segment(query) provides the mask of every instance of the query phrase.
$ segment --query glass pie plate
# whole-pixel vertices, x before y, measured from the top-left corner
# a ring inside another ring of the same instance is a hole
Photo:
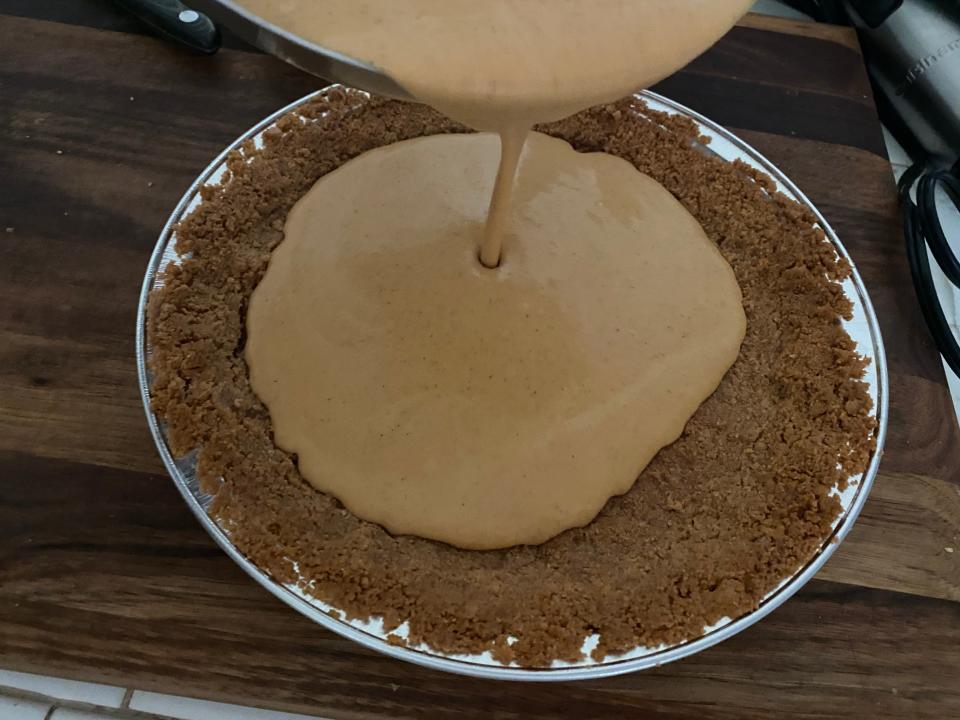
[[[213,498],[201,490],[196,475],[196,453],[174,458],[168,446],[163,422],[153,412],[149,391],[151,378],[147,363],[151,350],[145,315],[149,293],[162,284],[162,269],[181,260],[176,250],[176,224],[201,204],[200,187],[217,184],[225,173],[227,154],[251,138],[256,143],[282,116],[296,112],[300,105],[323,98],[332,86],[301,99],[267,117],[232,143],[200,174],[177,205],[161,233],[146,272],[139,303],[136,331],[137,360],[140,388],[148,424],[167,470],[193,513],[221,548],[257,582],[298,612],[330,630],[384,654],[435,669],[491,679],[535,681],[579,680],[620,674],[657,666],[694,654],[732,636],[763,618],[793,595],[824,565],[854,524],[864,504],[877,471],[888,421],[888,381],[883,345],[874,310],[856,268],[842,286],[853,305],[853,317],[843,325],[858,346],[858,351],[870,360],[865,376],[877,418],[877,446],[864,473],[851,478],[840,496],[842,509],[835,521],[832,533],[801,567],[766,595],[755,609],[737,618],[724,618],[684,642],[656,647],[637,647],[628,652],[597,661],[589,658],[589,652],[577,663],[555,661],[551,667],[535,668],[500,664],[487,653],[475,655],[448,655],[425,646],[405,647],[389,643],[382,623],[375,618],[368,621],[338,619],[333,607],[302,592],[296,585],[281,584],[246,557],[232,542],[228,532],[207,513]],[[831,227],[799,189],[760,153],[716,123],[660,95],[647,91],[636,94],[653,110],[685,116],[699,125],[700,133],[712,139],[702,150],[729,162],[739,160],[769,175],[783,194],[810,209],[840,257],[852,261]],[[586,639],[584,649],[588,651],[599,641],[598,635]],[[404,636],[405,626],[392,632]]]

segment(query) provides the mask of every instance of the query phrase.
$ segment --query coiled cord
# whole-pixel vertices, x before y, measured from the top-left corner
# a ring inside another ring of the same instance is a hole
[[[939,186],[960,213],[960,161],[949,170],[938,170],[923,174],[924,162],[913,164],[902,176],[898,183],[907,255],[917,297],[928,327],[939,351],[952,371],[960,378],[960,345],[944,314],[934,283],[927,251],[928,247],[946,277],[956,288],[960,289],[960,263],[948,243],[941,223],[936,203],[936,191]],[[916,182],[916,201],[912,200],[910,190]]]

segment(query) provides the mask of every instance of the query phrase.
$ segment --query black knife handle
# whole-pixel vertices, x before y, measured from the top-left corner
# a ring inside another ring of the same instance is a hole
[[[220,43],[219,31],[213,22],[205,15],[189,8],[177,0],[114,0],[120,5],[135,15],[161,35],[184,45],[200,53],[213,54],[219,49]]]

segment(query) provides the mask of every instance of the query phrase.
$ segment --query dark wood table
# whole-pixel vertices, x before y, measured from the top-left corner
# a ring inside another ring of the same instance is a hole
[[[201,59],[148,36],[104,0],[0,0],[0,667],[347,718],[402,717],[669,717],[734,718],[795,713],[804,717],[960,717],[960,439],[941,365],[918,313],[903,252],[893,182],[856,38],[848,29],[749,17],[710,52],[656,89],[732,128],[780,166],[821,209],[854,256],[877,307],[889,357],[892,405],[888,440],[879,478],[857,526],[824,570],[785,606],[739,636],[683,662],[614,679],[558,685],[500,684],[432,672],[377,655],[321,629],[275,600],[223,555],[197,524],[164,473],[147,431],[136,385],[133,333],[137,295],[148,257],[166,216],[193,178],[223,146],[261,117],[318,86],[318,81],[261,54],[233,48]]]

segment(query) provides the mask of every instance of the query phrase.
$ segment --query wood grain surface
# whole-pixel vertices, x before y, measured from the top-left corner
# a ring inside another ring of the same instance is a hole
[[[0,0],[0,666],[340,718],[757,717],[960,717],[960,438],[939,360],[918,312],[903,252],[893,182],[855,35],[846,29],[748,17],[712,50],[656,89],[732,129],[782,168],[819,207],[853,254],[876,306],[888,352],[892,405],[886,450],[877,483],[857,525],[824,570],[787,604],[747,631],[699,655],[659,669],[606,680],[558,685],[500,684],[431,672],[377,655],[321,629],[271,597],[220,552],[192,517],[165,474],[147,431],[136,385],[133,332],[139,286],[159,229],[188,184],[227,143],[262,117],[321,83],[260,53],[231,49],[203,59],[145,35],[104,1]]]

